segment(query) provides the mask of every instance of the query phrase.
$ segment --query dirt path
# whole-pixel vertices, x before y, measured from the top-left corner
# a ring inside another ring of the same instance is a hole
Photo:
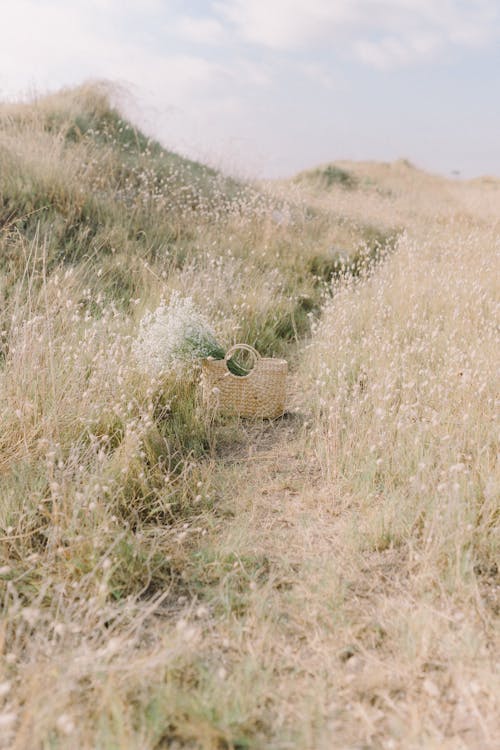
[[[189,608],[199,626],[197,663],[206,677],[194,688],[199,704],[209,707],[210,733],[205,723],[195,739],[203,748],[237,748],[323,750],[341,749],[494,748],[495,735],[488,706],[477,697],[481,689],[476,679],[492,667],[487,649],[493,645],[490,627],[483,624],[480,604],[476,613],[451,609],[446,591],[435,593],[419,569],[419,556],[410,545],[372,543],[366,531],[365,505],[344,490],[335,465],[335,445],[328,446],[333,459],[327,467],[317,449],[319,442],[312,433],[305,400],[295,382],[297,411],[273,423],[246,425],[241,443],[221,443],[214,483],[216,494],[213,513],[206,519],[208,533],[195,554],[191,574],[201,587],[196,605]],[[467,640],[475,629],[483,632],[487,650],[477,651]]]

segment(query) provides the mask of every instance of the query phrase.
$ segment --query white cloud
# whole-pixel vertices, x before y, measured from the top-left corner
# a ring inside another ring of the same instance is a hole
[[[345,55],[352,55],[363,62],[380,67],[388,67],[429,60],[453,46],[481,46],[499,36],[500,9],[496,0],[476,0],[465,3],[461,0],[334,0],[240,0],[215,0],[213,7],[218,16],[232,26],[242,40],[277,50],[290,51],[322,47],[325,51],[334,47]]]
[[[214,8],[222,18],[233,25],[243,39],[272,48],[287,50],[301,47],[328,35],[327,29],[350,20],[352,16],[349,2],[343,0],[333,3],[328,0],[267,0],[217,0],[214,4]]]
[[[181,16],[174,25],[175,30],[180,37],[192,42],[211,45],[220,43],[224,40],[226,33],[225,28],[221,22],[213,18],[201,18],[186,16]]]
[[[329,68],[323,64],[316,62],[306,62],[304,63],[299,63],[295,66],[298,72],[308,78],[316,84],[319,84],[329,91],[336,90],[341,88],[345,88],[346,83],[340,74],[333,74]]]
[[[394,36],[390,37],[384,37],[375,42],[364,40],[356,41],[353,46],[354,53],[359,60],[375,68],[384,69],[411,64],[419,59],[432,60],[444,44],[439,34],[416,34],[404,40]]]
[[[172,0],[72,0],[73,5],[84,4],[88,14],[92,7],[99,11],[103,10],[112,13],[117,13],[124,14],[129,11],[146,12],[158,12],[169,8],[173,9],[174,7]],[[59,0],[60,3],[65,3],[65,0]]]
[[[139,86],[143,90],[152,90],[159,92],[175,106],[182,105],[191,98],[206,99],[243,85],[266,85],[267,75],[262,65],[242,58],[225,63],[209,60],[200,55],[185,54],[145,43],[142,37],[138,42],[117,33],[115,25],[116,15],[122,5],[116,0],[90,0],[97,13],[89,14],[89,4],[83,0],[68,3],[52,0],[40,3],[35,0],[19,0],[2,9],[2,22],[0,29],[0,92],[11,96],[28,87],[43,89],[52,88],[89,77],[107,78]],[[144,0],[126,0],[126,6],[140,8]],[[112,14],[108,16],[99,15],[100,10]],[[148,0],[149,5],[157,4],[157,0]],[[221,25],[215,20],[212,30]]]

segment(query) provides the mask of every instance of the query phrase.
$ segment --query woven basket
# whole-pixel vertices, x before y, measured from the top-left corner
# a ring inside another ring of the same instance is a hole
[[[286,394],[286,381],[288,365],[284,359],[262,358],[254,348],[244,344],[237,344],[229,349],[223,361],[210,358],[202,360],[202,390],[204,403],[207,407],[228,415],[237,415],[243,417],[275,418],[284,414]],[[250,352],[254,360],[253,367],[246,376],[235,376],[228,368],[227,361],[240,349]]]

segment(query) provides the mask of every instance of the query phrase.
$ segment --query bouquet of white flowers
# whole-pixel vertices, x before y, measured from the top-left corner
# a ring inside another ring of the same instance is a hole
[[[175,371],[179,376],[199,360],[210,357],[219,360],[224,358],[225,352],[216,339],[215,332],[204,315],[196,307],[191,297],[181,297],[178,292],[173,292],[168,305],[164,302],[153,312],[147,313],[140,322],[138,335],[134,345],[134,352],[137,360],[141,367],[156,375]],[[244,375],[248,372],[230,359],[227,366],[235,375]]]

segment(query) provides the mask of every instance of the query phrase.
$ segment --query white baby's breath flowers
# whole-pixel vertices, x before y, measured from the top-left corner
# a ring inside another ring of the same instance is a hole
[[[217,342],[214,331],[207,319],[196,307],[191,297],[183,297],[177,292],[173,292],[168,305],[163,301],[155,311],[147,313],[140,322],[138,335],[134,345],[134,353],[140,367],[152,375],[159,375],[171,372],[181,375],[191,366],[201,359],[210,356],[221,359],[225,354]]]

